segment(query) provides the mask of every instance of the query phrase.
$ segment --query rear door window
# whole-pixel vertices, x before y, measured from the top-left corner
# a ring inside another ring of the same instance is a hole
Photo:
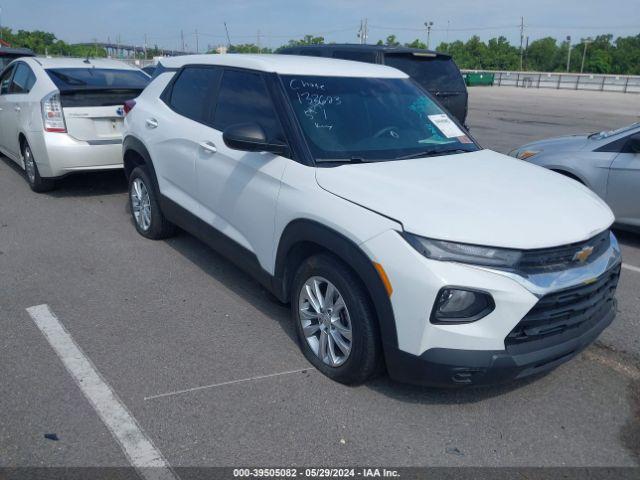
[[[150,79],[146,74],[139,70],[91,68],[67,68],[47,69],[46,71],[51,79],[61,92],[72,90],[113,89],[144,89],[148,84]]]
[[[29,66],[24,63],[18,63],[9,89],[9,93],[22,94],[29,93],[29,92],[35,83],[36,78]]]
[[[200,123],[207,123],[215,94],[222,72],[220,68],[199,66],[186,67],[179,75],[173,85],[169,101],[170,107],[177,113]]]
[[[385,64],[398,69],[406,73],[425,88],[434,91],[465,91],[466,88],[461,74],[454,62],[449,57],[433,57],[410,54],[385,54]]]
[[[235,70],[225,70],[221,84],[214,116],[214,128],[222,131],[231,125],[245,123],[258,123],[264,130],[269,141],[285,139],[273,104],[262,75],[257,73]]]

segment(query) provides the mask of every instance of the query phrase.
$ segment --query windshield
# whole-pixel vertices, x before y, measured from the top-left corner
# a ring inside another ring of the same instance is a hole
[[[49,76],[61,92],[66,90],[89,89],[144,89],[150,80],[149,76],[138,70],[112,69],[105,69],[89,67],[87,68],[68,68],[48,69],[46,70]]]
[[[422,90],[409,79],[393,79],[299,76],[282,76],[286,93],[292,105],[312,153],[317,160],[359,160],[363,161],[388,160],[478,150],[478,148],[457,123],[447,114]]]
[[[439,91],[464,92],[466,89],[462,75],[452,60],[447,57],[437,57],[419,56],[411,54],[385,54],[385,64],[396,68],[406,73],[424,87],[430,91],[435,90]]]
[[[635,122],[633,124],[616,129],[615,130],[598,132],[589,135],[589,138],[592,138],[598,140],[610,137],[616,135],[621,134],[636,128],[640,127],[640,122]]]

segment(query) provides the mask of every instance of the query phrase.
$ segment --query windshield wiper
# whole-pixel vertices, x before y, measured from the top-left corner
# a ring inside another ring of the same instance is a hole
[[[471,152],[471,150],[456,148],[452,149],[437,149],[427,150],[419,152],[398,157],[395,158],[395,160],[400,160],[416,158],[434,156],[444,155],[454,153],[464,153]]]
[[[366,160],[362,157],[354,156],[349,158],[319,158],[315,159],[316,163],[366,163]]]

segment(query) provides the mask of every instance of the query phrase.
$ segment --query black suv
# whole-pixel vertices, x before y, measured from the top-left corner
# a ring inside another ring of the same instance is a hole
[[[450,55],[434,51],[404,47],[398,47],[379,45],[342,44],[317,45],[285,47],[277,53],[299,55],[316,56],[351,60],[389,65],[406,73],[430,93],[454,116],[464,125],[467,113],[468,94],[464,80],[457,66]]]

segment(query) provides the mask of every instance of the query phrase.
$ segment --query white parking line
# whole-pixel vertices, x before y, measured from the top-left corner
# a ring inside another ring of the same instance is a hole
[[[137,422],[107,383],[103,379],[90,360],[83,352],[50,309],[47,304],[26,308],[29,314],[52,347],[78,386],[117,441],[131,464],[145,480],[177,480],[176,476],[161,453],[143,431]]]
[[[622,268],[632,271],[637,272],[635,273],[640,273],[640,267],[638,267],[624,263],[622,264]]]
[[[313,366],[301,369],[257,376],[207,385],[194,387],[192,388],[170,392],[144,397],[144,401],[148,400],[171,396],[207,389],[234,384],[280,376],[314,370]]]

